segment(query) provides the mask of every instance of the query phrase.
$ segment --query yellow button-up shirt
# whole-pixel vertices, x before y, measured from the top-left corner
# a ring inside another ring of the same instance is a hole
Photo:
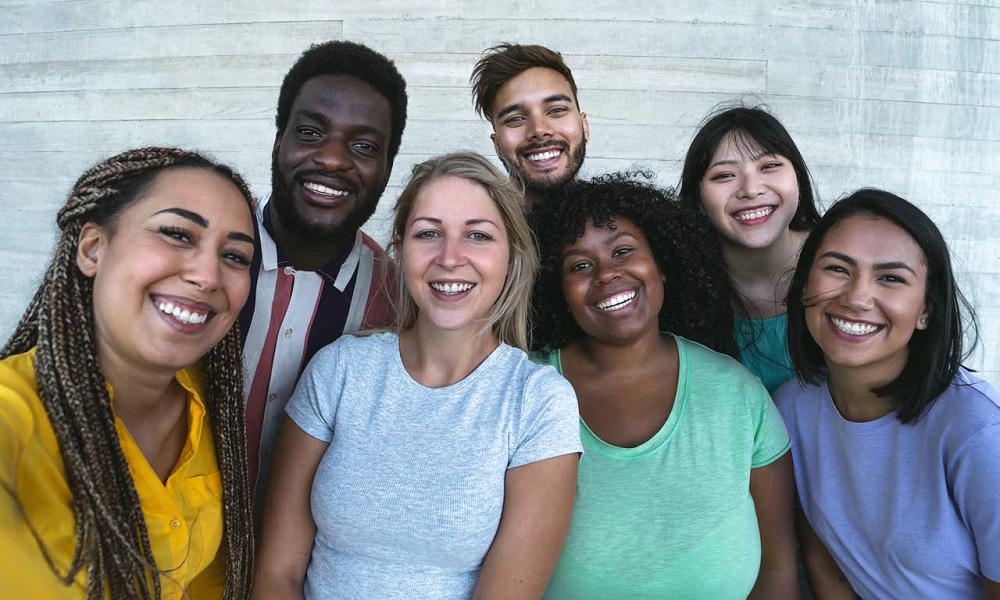
[[[37,393],[33,350],[0,361],[0,595],[11,598],[81,598],[86,595],[86,568],[80,571],[70,587],[64,587],[48,565],[27,524],[31,524],[60,573],[65,574],[72,559],[76,540],[70,490],[55,434]],[[119,418],[114,418],[119,440],[139,497],[157,567],[161,572],[162,598],[169,599],[194,598],[221,598],[225,562],[220,547],[223,533],[221,480],[212,435],[201,394],[202,384],[192,369],[178,371],[176,379],[188,392],[188,435],[180,457],[165,484],[159,479]]]

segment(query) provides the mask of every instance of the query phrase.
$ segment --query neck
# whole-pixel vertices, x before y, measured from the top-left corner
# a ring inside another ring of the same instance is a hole
[[[604,343],[586,335],[571,342],[565,349],[591,364],[598,372],[611,373],[624,373],[642,371],[648,364],[654,364],[656,359],[669,353],[672,346],[669,337],[655,330],[627,345],[612,345]]]
[[[751,304],[747,308],[756,313],[747,316],[765,318],[784,314],[784,301],[787,294],[789,282],[807,233],[787,230],[782,236],[772,244],[764,248],[748,248],[722,241],[722,253],[730,278],[736,291]]]
[[[445,331],[429,326],[418,317],[416,325],[399,333],[399,341],[401,358],[407,371],[414,380],[427,387],[436,388],[454,384],[468,376],[498,347],[499,343],[494,333],[488,330],[483,332],[463,330],[457,331]]]
[[[156,414],[179,395],[183,393],[183,389],[175,378],[175,372],[166,370],[157,370],[141,369],[106,352],[98,351],[98,361],[102,374],[113,390],[113,402],[115,413],[126,422],[131,417],[146,417]]]
[[[886,384],[894,378],[881,377],[864,369],[838,367],[834,365],[829,367],[827,381],[829,389],[835,405],[842,416],[848,421],[859,422],[873,421],[893,412],[889,398],[876,395],[872,390]]]
[[[354,241],[354,234],[333,239],[317,239],[312,236],[305,236],[289,228],[283,223],[272,201],[267,207],[273,231],[275,242],[292,263],[295,268],[299,270],[313,271],[321,268],[329,263],[350,243]]]

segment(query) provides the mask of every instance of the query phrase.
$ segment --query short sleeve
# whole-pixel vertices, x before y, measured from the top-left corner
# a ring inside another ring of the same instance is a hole
[[[956,457],[952,474],[954,498],[959,511],[972,534],[977,550],[982,575],[993,581],[1000,581],[1000,458],[1000,422],[983,428],[970,438]]]
[[[577,399],[571,384],[551,367],[538,367],[529,377],[526,383],[517,442],[507,468],[514,468],[542,460],[571,453],[582,453]]]
[[[762,384],[755,383],[747,389],[754,423],[754,444],[751,468],[756,468],[768,465],[784,455],[791,448],[791,442],[782,418],[771,397]]]
[[[286,415],[303,431],[312,437],[328,443],[332,440],[336,415],[342,390],[342,375],[338,372],[343,344],[336,342],[323,348],[315,354],[304,370],[286,407]]]

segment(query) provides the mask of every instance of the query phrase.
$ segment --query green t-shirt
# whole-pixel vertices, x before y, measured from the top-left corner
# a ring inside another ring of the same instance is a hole
[[[734,331],[736,342],[740,351],[740,359],[743,365],[761,379],[768,391],[772,393],[785,382],[795,377],[787,345],[787,314],[775,317],[763,319],[736,319]]]
[[[581,419],[581,434],[584,450],[579,467],[577,496],[568,537],[558,564],[544,597],[551,600],[624,599],[662,598],[704,600],[745,599],[755,583],[760,563],[760,537],[753,500],[749,492],[750,470],[771,463],[789,450],[790,442],[780,416],[761,383],[734,360],[676,335],[679,354],[679,374],[675,404],[664,426],[647,442],[636,448],[615,447],[597,438]],[[561,357],[557,351],[548,360],[562,373]]]

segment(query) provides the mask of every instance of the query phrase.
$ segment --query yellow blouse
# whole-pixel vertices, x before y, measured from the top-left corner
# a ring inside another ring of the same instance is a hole
[[[83,598],[86,590],[86,569],[81,570],[69,588],[62,585],[47,563],[27,524],[31,523],[60,573],[66,574],[75,548],[74,516],[64,466],[52,426],[38,396],[34,368],[35,350],[0,360],[0,591],[7,598]],[[225,563],[220,548],[223,532],[221,479],[209,422],[201,395],[202,384],[191,368],[177,372],[176,379],[188,392],[189,432],[180,456],[165,484],[159,479],[120,420],[115,418],[116,431],[139,497],[157,567],[161,570],[162,598],[171,599],[196,598],[221,598]]]

